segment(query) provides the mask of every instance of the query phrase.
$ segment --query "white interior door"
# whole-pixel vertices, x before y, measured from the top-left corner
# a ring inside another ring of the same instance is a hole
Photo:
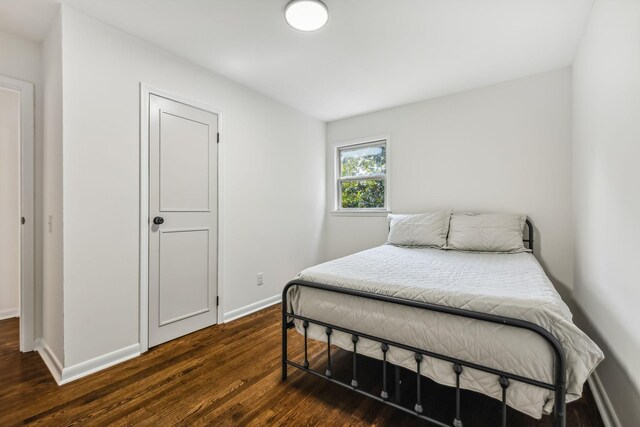
[[[218,119],[216,114],[151,94],[149,108],[149,340],[149,346],[153,346],[217,323],[217,148]]]

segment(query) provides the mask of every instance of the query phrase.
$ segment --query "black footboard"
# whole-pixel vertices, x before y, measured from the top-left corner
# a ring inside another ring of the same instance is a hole
[[[293,280],[286,285],[283,291],[282,306],[282,381],[286,381],[288,365],[292,366],[345,387],[437,425],[445,427],[462,427],[460,393],[460,376],[465,367],[475,369],[496,375],[496,379],[502,388],[502,426],[507,427],[507,414],[506,395],[511,381],[518,381],[555,392],[554,423],[555,427],[564,427],[566,423],[565,403],[566,387],[566,369],[564,352],[559,342],[550,332],[533,323],[517,319],[392,297],[298,280]],[[291,313],[288,309],[288,291],[295,286],[318,289],[411,307],[510,326],[531,331],[543,337],[552,349],[554,354],[554,384],[525,377],[474,363],[406,345]],[[455,375],[456,388],[455,417],[451,425],[423,414],[420,386],[421,365],[425,356],[452,363],[452,375]],[[395,347],[413,352],[415,356],[417,376],[415,402],[413,411],[389,399],[386,376],[387,366],[387,353],[390,347]],[[380,396],[374,395],[358,388],[357,363],[357,345],[360,338],[379,342],[383,356],[382,391]],[[353,373],[351,382],[347,383],[333,379],[331,369],[331,335],[334,330],[351,334],[353,345]],[[327,338],[327,368],[323,374],[310,369],[307,357],[307,330],[310,323],[325,327]],[[303,321],[304,335],[304,359],[301,364],[287,359],[287,332],[289,319],[298,319]]]

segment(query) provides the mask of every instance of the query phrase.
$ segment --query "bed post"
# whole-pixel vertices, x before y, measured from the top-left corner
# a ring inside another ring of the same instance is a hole
[[[554,410],[555,426],[558,427],[566,427],[566,391],[564,387],[555,391],[555,406]]]
[[[282,299],[282,340],[281,371],[281,381],[285,382],[287,378],[287,304],[287,294],[291,284],[287,284],[283,290]]]
[[[556,427],[566,427],[566,363],[563,350],[560,347],[560,351],[556,351],[556,377],[555,384],[556,386],[554,400],[554,423]]]
[[[534,254],[534,231],[533,226],[531,222],[527,216],[525,223],[527,227],[527,239],[523,239],[523,243],[524,242],[528,243],[529,248],[532,254]]]

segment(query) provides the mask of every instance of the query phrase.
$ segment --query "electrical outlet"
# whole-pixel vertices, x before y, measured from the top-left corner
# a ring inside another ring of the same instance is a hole
[[[48,227],[48,232],[51,233],[53,232],[53,217],[54,216],[50,215],[48,217],[48,223],[47,221]]]
[[[263,273],[261,272],[257,274],[257,285],[259,286],[263,285],[264,282]]]

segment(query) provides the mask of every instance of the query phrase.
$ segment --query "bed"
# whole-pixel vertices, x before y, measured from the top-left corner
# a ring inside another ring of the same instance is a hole
[[[293,366],[346,386],[439,425],[452,425],[431,418],[422,411],[419,380],[413,408],[400,407],[390,396],[385,374],[382,393],[378,397],[359,389],[355,358],[351,383],[341,383],[331,376],[330,345],[381,360],[385,371],[394,365],[404,367],[444,385],[456,387],[456,416],[452,426],[461,426],[459,392],[461,388],[476,391],[502,401],[502,423],[507,426],[506,405],[536,418],[553,411],[557,426],[565,425],[565,404],[580,397],[584,382],[603,358],[602,351],[570,321],[573,317],[531,252],[501,254],[452,251],[430,248],[408,248],[386,244],[381,246],[306,269],[294,280],[287,284],[283,293],[283,382],[287,375],[287,366]],[[328,342],[328,358],[325,372],[310,371],[307,359],[306,348],[308,338]],[[300,362],[288,360],[286,330],[292,326],[305,338],[305,360]],[[529,245],[533,239],[531,223],[527,222],[529,229]]]

